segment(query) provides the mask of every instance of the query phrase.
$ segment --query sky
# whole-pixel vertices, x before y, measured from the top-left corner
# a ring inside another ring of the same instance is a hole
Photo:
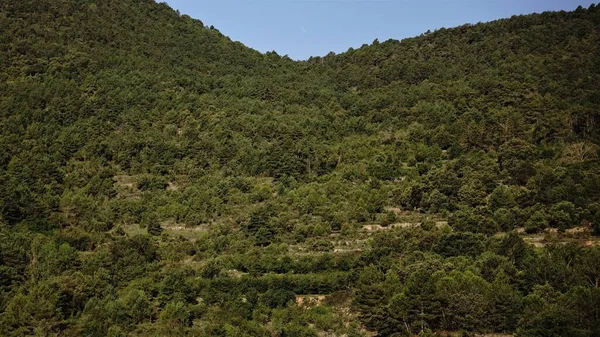
[[[171,7],[181,12],[201,21],[207,26],[212,25],[225,35],[261,52],[275,51],[280,55],[288,55],[291,59],[304,60],[312,56],[323,56],[332,51],[336,53],[347,51],[349,47],[357,48],[366,43],[370,44],[376,39],[384,41],[390,38],[400,40],[404,38],[417,36],[429,30],[455,27],[467,23],[485,22],[521,14],[537,13],[550,10],[573,10],[580,5],[586,8],[598,1],[580,0],[165,0]]]

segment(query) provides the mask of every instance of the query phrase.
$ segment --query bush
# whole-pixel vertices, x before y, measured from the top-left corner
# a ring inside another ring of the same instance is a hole
[[[147,175],[143,175],[138,179],[137,185],[138,189],[143,191],[158,190],[164,190],[168,185],[167,179],[163,176]]]
[[[484,243],[485,237],[480,234],[475,234],[467,232],[451,233],[442,236],[438,242],[434,247],[434,250],[439,254],[446,257],[455,256],[468,256],[475,257],[481,254],[484,249]]]
[[[493,217],[494,220],[501,230],[505,231],[509,231],[517,227],[518,223],[517,217],[513,211],[505,208],[499,208],[494,212]]]
[[[562,231],[575,225],[577,225],[577,216],[576,209],[574,204],[568,201],[562,201],[551,206],[549,210],[548,215],[549,225]]]
[[[456,230],[462,232],[467,232],[487,234],[491,235],[498,231],[498,226],[494,220],[483,216],[478,214],[475,214],[469,211],[457,211],[451,215],[448,219],[448,224]]]
[[[189,326],[191,323],[191,313],[188,305],[182,302],[179,301],[175,302],[170,302],[164,307],[160,313],[159,317],[159,321],[170,326]]]
[[[310,249],[314,251],[327,252],[333,251],[334,247],[333,243],[331,243],[331,241],[324,239],[315,239],[317,240],[312,240],[310,244]]]
[[[262,304],[272,308],[284,307],[290,302],[295,301],[296,295],[291,291],[283,289],[270,289],[261,296],[260,301]]]
[[[546,216],[544,212],[540,211],[536,211],[525,223],[525,232],[529,234],[539,233],[545,229],[548,225],[548,221]]]
[[[384,227],[386,227],[396,222],[397,220],[397,214],[392,211],[387,211],[381,220],[380,225]]]

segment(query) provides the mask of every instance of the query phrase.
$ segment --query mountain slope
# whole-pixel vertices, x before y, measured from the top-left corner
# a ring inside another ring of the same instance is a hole
[[[0,0],[0,182],[0,335],[166,335],[265,336],[364,335],[373,330],[383,336],[417,334],[423,330],[595,336],[600,330],[597,311],[599,253],[596,236],[600,231],[600,89],[600,10],[595,6],[570,12],[549,12],[436,31],[401,41],[376,42],[345,53],[297,62],[273,53],[261,54],[155,1],[15,1]]]

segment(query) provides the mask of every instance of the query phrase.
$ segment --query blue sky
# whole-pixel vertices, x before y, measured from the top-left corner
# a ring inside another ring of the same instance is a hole
[[[281,55],[288,55],[294,59],[306,59],[311,56],[322,56],[331,51],[338,53],[346,51],[350,47],[356,48],[377,38],[381,41],[417,36],[426,31],[444,27],[449,28],[468,23],[484,22],[520,14],[525,14],[550,10],[574,10],[579,4],[586,8],[596,1],[582,0],[166,0],[171,7],[202,21],[207,26],[213,25],[223,33],[233,39],[262,52],[274,50]]]

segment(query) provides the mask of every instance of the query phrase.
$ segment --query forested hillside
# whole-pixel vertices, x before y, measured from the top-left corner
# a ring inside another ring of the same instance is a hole
[[[429,32],[414,38],[373,43],[341,54],[295,61],[274,52],[262,54],[230,39],[215,29],[152,0],[0,0],[0,336],[391,336],[501,333],[522,336],[600,336],[600,8],[594,5],[569,12],[549,12]]]

